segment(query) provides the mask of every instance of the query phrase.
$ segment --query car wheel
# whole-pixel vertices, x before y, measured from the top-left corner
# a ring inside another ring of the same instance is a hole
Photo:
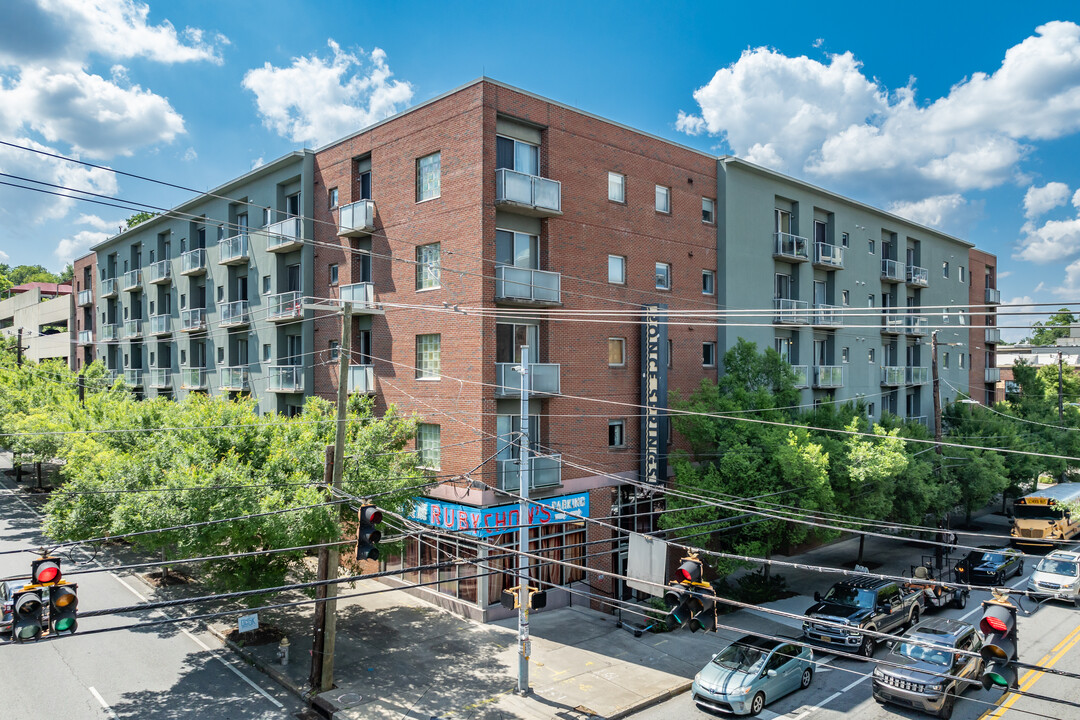
[[[908,627],[909,629],[917,625],[919,621],[920,615],[919,605],[915,605],[912,609],[909,620]]]
[[[954,607],[961,610],[965,608],[967,604],[967,593],[962,591],[956,591],[952,603]]]
[[[1000,586],[1004,584],[1004,576],[1003,572],[999,571],[995,576],[994,585]]]
[[[951,693],[947,693],[942,708],[939,713],[939,717],[943,720],[948,720],[952,717],[954,704],[955,704],[955,696]]]
[[[1023,574],[1024,568],[1024,564],[1022,559],[1018,564],[1016,575],[1018,577],[1019,577]]]
[[[866,658],[872,658],[875,651],[875,643],[872,637],[866,636],[859,648],[859,654]]]
[[[750,711],[750,715],[757,715],[763,710],[765,703],[765,694],[759,691],[753,698],[751,702]]]
[[[813,670],[809,667],[803,670],[800,687],[805,690],[811,685],[813,674]]]

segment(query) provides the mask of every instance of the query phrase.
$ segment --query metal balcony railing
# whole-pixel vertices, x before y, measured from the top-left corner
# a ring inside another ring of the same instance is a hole
[[[533,363],[528,364],[529,390],[530,394],[559,394],[561,390],[561,365],[549,363]],[[520,398],[522,375],[512,370],[516,363],[496,363],[496,383],[495,396],[502,398]]]
[[[185,332],[189,332],[202,330],[206,328],[205,308],[194,308],[181,311],[181,330]]]
[[[495,269],[496,284],[495,295],[497,300],[523,301],[537,304],[556,305],[561,303],[561,273],[537,270],[507,265],[497,265]]]
[[[911,265],[906,266],[906,284],[911,286],[920,287],[928,287],[928,270],[922,267]]]
[[[125,384],[126,384],[132,387],[142,387],[142,371],[140,370],[129,369],[124,371],[123,375]]]
[[[133,319],[124,322],[124,339],[132,339],[142,337],[142,323],[141,319]]]
[[[984,299],[987,304],[1000,304],[1001,298],[1000,290],[988,287],[985,290]]]
[[[79,307],[93,305],[92,290],[84,290],[77,293],[77,303]]]
[[[141,291],[142,277],[142,270],[136,269],[127,272],[123,275],[122,282],[123,291]]]
[[[151,264],[149,268],[149,280],[151,284],[166,284],[171,282],[171,260],[161,260]]]
[[[230,391],[246,391],[248,388],[248,369],[245,367],[226,367],[220,369],[220,389]]]
[[[170,333],[170,328],[171,324],[169,315],[155,315],[150,318],[150,334],[155,336],[160,335],[165,335]]]
[[[984,341],[988,344],[997,344],[1001,342],[1001,332],[999,328],[984,328]]]
[[[181,371],[181,388],[188,390],[202,390],[207,388],[207,371],[203,368],[183,368]]]
[[[907,419],[908,422],[917,423],[925,427],[929,428],[928,417],[929,416],[922,415],[918,416],[909,416]]]
[[[899,366],[881,366],[881,385],[891,387],[901,386],[905,384],[907,367]]]
[[[907,385],[921,385],[926,384],[929,380],[929,368],[923,367],[907,367],[905,379]]]
[[[219,264],[227,265],[232,264],[241,264],[247,262],[249,258],[248,237],[246,234],[239,234],[222,240],[218,242],[219,252]]]
[[[274,392],[297,393],[303,392],[304,386],[304,370],[302,366],[290,365],[271,366],[269,376],[269,391]]]
[[[815,242],[813,265],[831,269],[843,269],[844,265],[844,247],[821,242]]]
[[[171,387],[171,371],[167,368],[151,368],[150,373],[150,387],[156,389],[167,389]]]
[[[905,334],[913,336],[926,336],[928,333],[928,318],[924,317],[907,316],[905,326]]]
[[[79,331],[78,333],[77,340],[79,344],[93,344],[93,330],[86,330],[84,331]]]
[[[807,238],[783,232],[776,232],[774,235],[774,249],[773,254],[774,258],[784,260],[798,262],[803,262],[808,261],[808,242]]]
[[[551,487],[555,487],[561,485],[561,454],[545,456],[529,456],[529,489]],[[520,489],[520,460],[515,459],[497,460],[497,482],[500,489],[512,492]]]
[[[811,324],[815,326],[826,327],[835,327],[844,325],[844,321],[841,306],[822,304],[814,304],[811,319]]]
[[[268,225],[260,231],[266,238],[266,247],[269,252],[285,252],[293,250],[303,244],[302,229],[302,222],[300,217],[291,217]]]
[[[524,214],[543,217],[561,214],[561,182],[516,171],[506,168],[501,168],[496,171],[496,205],[509,205]]]
[[[907,318],[903,315],[896,311],[884,311],[882,317],[881,332],[891,334],[905,334],[907,325]]]
[[[370,235],[374,229],[375,207],[374,200],[364,199],[339,207],[338,235],[342,236],[355,237]]]
[[[813,387],[821,389],[838,388],[843,386],[843,366],[829,365],[817,365],[813,367]]]
[[[792,369],[795,375],[795,387],[799,389],[804,389],[809,387],[809,380],[808,365],[793,365]]]
[[[115,278],[108,278],[102,280],[100,284],[100,297],[105,298],[116,297],[118,294],[117,282]]]
[[[881,262],[881,275],[883,280],[897,282],[905,282],[906,278],[905,265],[900,261],[889,259],[883,259]]]
[[[374,287],[372,282],[362,282],[341,286],[339,294],[342,302],[352,302],[353,312],[361,312],[374,308]]]
[[[808,302],[784,298],[774,298],[773,302],[775,314],[774,321],[777,324],[792,324],[803,325],[808,324],[810,315]]]
[[[374,370],[373,365],[350,365],[348,369],[348,393],[375,394]]]
[[[197,248],[186,252],[181,255],[181,275],[196,275],[206,272],[207,267],[206,254],[205,249],[201,248]]]
[[[1000,368],[994,367],[992,368],[985,368],[984,382],[989,383],[996,383],[1000,381]]]
[[[114,342],[119,340],[119,332],[120,326],[117,324],[105,324],[100,327],[101,342]]]
[[[228,327],[243,326],[250,322],[248,301],[243,300],[223,304],[220,307],[220,312],[219,327]]]
[[[269,296],[267,305],[268,309],[268,314],[267,318],[269,321],[276,322],[287,320],[298,319],[303,317],[303,311],[301,307],[299,292],[287,292]]]

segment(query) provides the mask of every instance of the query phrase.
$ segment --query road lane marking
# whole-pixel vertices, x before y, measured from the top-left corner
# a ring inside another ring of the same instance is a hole
[[[88,687],[89,692],[93,695],[108,715],[114,720],[118,720],[118,717],[101,695],[94,687]]]
[[[149,602],[147,598],[132,587],[119,576],[114,573],[109,573],[109,575],[122,585],[134,595],[144,602]]]
[[[1080,641],[1080,626],[1077,626],[1046,655],[1036,664],[1050,669]],[[981,716],[978,720],[995,720],[1003,715],[1022,695],[1008,691],[999,700],[996,708],[989,710]],[[1046,673],[1040,670],[1029,670],[1017,683],[1021,692],[1026,692]]]

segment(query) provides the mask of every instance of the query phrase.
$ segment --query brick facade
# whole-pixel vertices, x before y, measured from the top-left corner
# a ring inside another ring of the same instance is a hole
[[[985,404],[1004,400],[1004,386],[999,380],[987,375],[987,370],[997,368],[996,349],[1001,334],[997,327],[996,305],[1000,303],[1000,295],[997,289],[997,257],[982,250],[971,249],[969,256],[970,281],[968,302],[970,306],[971,326],[970,331],[971,365],[969,371],[969,393],[972,398]]]

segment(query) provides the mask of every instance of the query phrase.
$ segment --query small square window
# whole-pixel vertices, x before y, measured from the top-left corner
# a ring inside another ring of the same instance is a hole
[[[416,161],[416,198],[418,202],[440,197],[441,191],[441,153],[437,152],[421,158]]]
[[[329,343],[329,350],[330,360],[338,360],[340,353],[340,342],[337,340],[330,340]]]
[[[708,270],[702,270],[702,293],[706,295],[715,295],[715,275],[714,271]]]
[[[949,263],[946,261],[944,261],[942,267],[942,274],[943,278],[949,278]]]
[[[844,289],[846,290],[842,290],[842,302],[843,306],[850,306],[850,295],[849,290]]]
[[[329,281],[330,285],[337,285],[339,280],[339,264],[330,264],[329,269]]]
[[[850,363],[850,351],[849,347],[842,347],[841,352],[841,359],[842,363]]]
[[[614,420],[609,421],[608,434],[608,441],[609,447],[616,448],[625,447],[625,421],[621,420]]]
[[[608,282],[614,284],[626,284],[626,279],[625,270],[626,258],[622,256],[612,255],[608,255]]]
[[[871,347],[868,351],[868,363],[874,363],[876,358],[876,349]]]
[[[670,188],[663,186],[657,185],[655,189],[655,208],[657,212],[668,214],[671,212],[670,193]]]
[[[875,241],[871,239],[869,240],[868,241],[868,252],[871,254],[875,254],[876,249],[875,248]]]
[[[271,288],[271,276],[267,275],[262,277],[262,294],[266,295],[270,294]]]
[[[849,233],[843,232],[841,236],[841,245],[846,248],[849,247],[849,239],[850,241]]]
[[[715,200],[708,198],[702,198],[702,220],[704,223],[713,224],[715,221]]]
[[[272,348],[271,344],[263,344],[262,351],[262,359],[264,362],[268,362],[271,360],[272,352]]]
[[[705,367],[713,367],[716,363],[716,346],[715,342],[702,342],[702,365]]]
[[[608,172],[608,194],[609,200],[620,203],[625,203],[625,176],[618,173]]]
[[[656,288],[658,289],[671,290],[671,269],[669,264],[657,262],[656,265]]]
[[[332,188],[328,191],[329,201],[329,208],[335,208],[339,205],[338,188],[334,187],[336,188]]]
[[[608,338],[608,351],[609,353],[608,364],[613,367],[625,365],[625,338]]]

